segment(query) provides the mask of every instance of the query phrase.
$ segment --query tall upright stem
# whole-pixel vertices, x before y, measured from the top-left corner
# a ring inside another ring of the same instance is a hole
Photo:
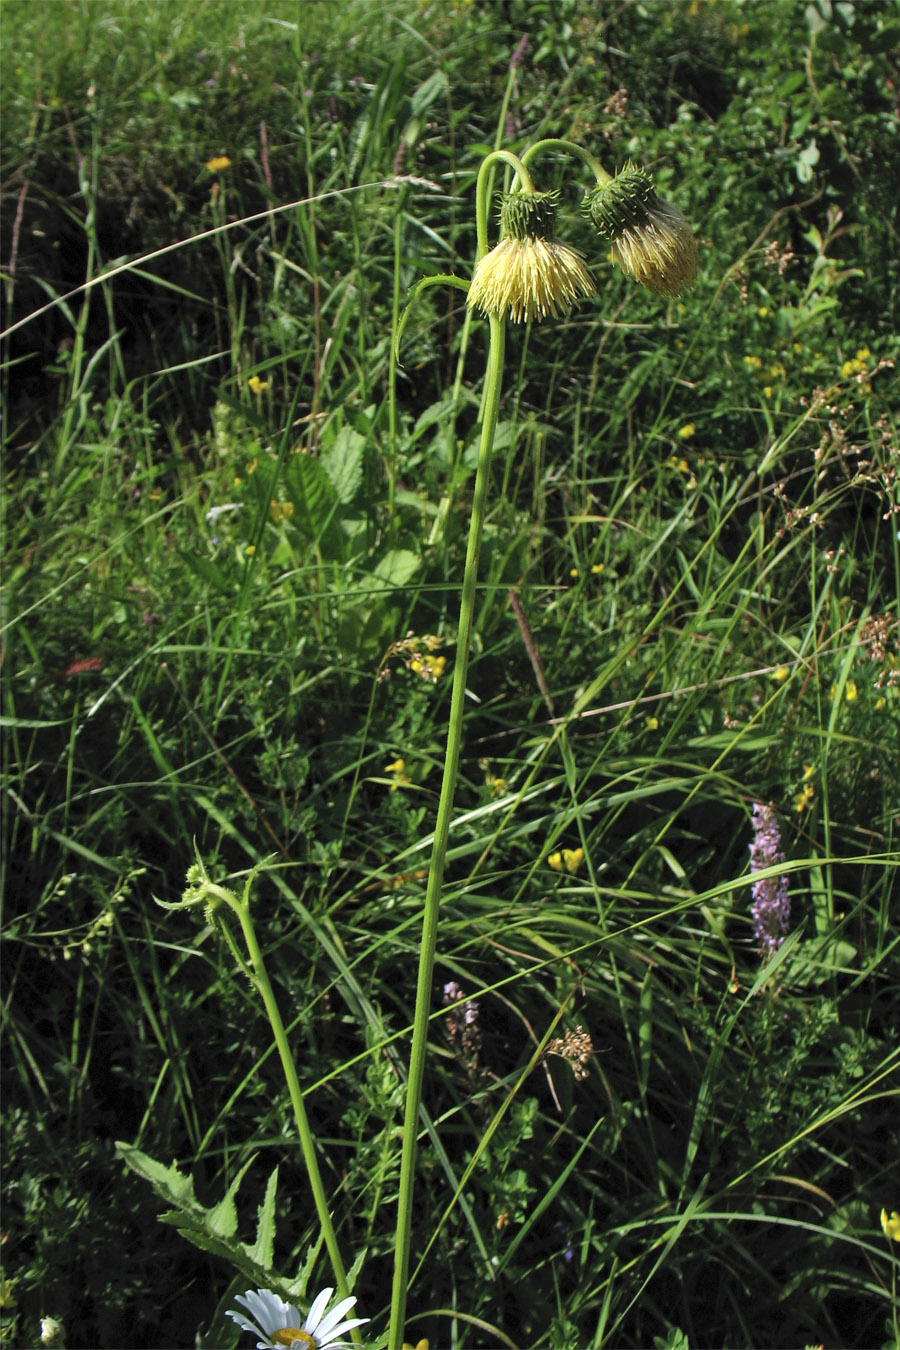
[[[479,453],[460,606],[459,626],[444,770],[425,901],[411,1054],[406,1094],[389,1341],[389,1350],[401,1350],[406,1307],[416,1153],[441,896],[445,862],[461,748],[468,663],[475,608],[479,554],[484,522],[492,451],[497,419],[505,345],[505,321],[491,316],[489,349]]]

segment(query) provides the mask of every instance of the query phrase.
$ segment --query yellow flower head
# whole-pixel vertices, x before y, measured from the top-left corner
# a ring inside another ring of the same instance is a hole
[[[501,213],[501,227],[505,237],[478,261],[468,293],[466,304],[498,319],[507,316],[514,322],[539,321],[549,314],[557,318],[559,308],[566,309],[581,298],[589,298],[596,293],[592,278],[580,254],[553,238],[557,193],[511,193],[505,198]]]
[[[222,155],[220,156],[215,156],[205,162],[206,169],[211,173],[218,173],[230,167],[231,161],[228,156]]]
[[[557,871],[565,870],[570,873],[575,873],[584,858],[584,849],[580,847],[575,849],[564,849],[548,856],[547,861],[552,870]]]
[[[446,656],[417,655],[409,663],[409,669],[427,682],[435,684],[443,673],[447,663]]]
[[[882,1209],[880,1217],[882,1228],[886,1236],[896,1242],[900,1243],[900,1213],[894,1211],[889,1216],[886,1210]]]
[[[606,184],[596,186],[585,198],[583,208],[599,232],[610,240],[613,260],[632,278],[656,293],[674,297],[691,286],[698,270],[697,246],[689,225],[680,211],[657,195],[649,174],[630,163]]]
[[[404,758],[399,758],[385,767],[385,773],[391,775],[392,779],[390,789],[392,792],[397,791],[399,787],[411,785],[412,781],[405,771],[406,766]]]

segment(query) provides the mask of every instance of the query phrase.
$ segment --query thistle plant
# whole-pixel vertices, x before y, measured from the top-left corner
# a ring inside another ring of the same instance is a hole
[[[503,373],[506,324],[540,322],[596,295],[596,285],[582,256],[555,236],[558,193],[537,191],[529,166],[540,153],[553,151],[574,157],[594,172],[595,186],[584,200],[584,211],[611,248],[612,259],[633,279],[661,295],[676,296],[691,284],[697,271],[697,249],[682,213],[658,198],[649,175],[630,164],[614,178],[584,148],[565,140],[549,139],[534,143],[521,157],[501,148],[486,155],[480,167],[476,189],[477,261],[469,286],[455,277],[431,277],[419,284],[416,294],[429,285],[448,283],[467,291],[467,306],[487,318],[489,325],[487,364],[481,411],[481,431],[461,594],[459,623],[444,767],[424,908],[410,1065],[406,1094],[391,1313],[388,1349],[397,1350],[402,1344],[406,1307],[416,1153],[443,877],[462,742],[464,701],[473,623],[480,548]],[[491,249],[488,238],[489,197],[495,166],[503,162],[514,171],[512,188],[501,197],[500,238]]]
[[[557,236],[558,192],[536,189],[529,165],[547,150],[572,156],[593,171],[595,186],[585,199],[584,211],[610,246],[613,260],[631,277],[659,294],[675,296],[693,281],[697,263],[696,247],[682,214],[658,198],[648,175],[631,165],[614,178],[585,150],[569,141],[544,140],[530,147],[521,157],[501,148],[487,154],[478,173],[476,200],[478,256],[470,284],[457,277],[428,277],[417,289],[444,282],[466,291],[469,311],[487,317],[489,330],[478,456],[463,577],[443,775],[432,846],[422,926],[413,1032],[406,1092],[388,1350],[401,1350],[406,1310],[416,1154],[443,880],[462,743],[465,692],[474,619],[479,559],[502,381],[507,323],[541,323],[598,294],[585,258]],[[207,921],[218,930],[262,999],[282,1064],[322,1236],[334,1274],[340,1303],[329,1313],[325,1311],[333,1289],[322,1290],[303,1321],[296,1305],[263,1288],[237,1298],[255,1321],[234,1310],[228,1314],[240,1327],[260,1337],[258,1345],[339,1345],[333,1338],[347,1331],[355,1344],[364,1319],[341,1320],[353,1304],[296,1068],[253,923],[250,896],[253,872],[240,895],[212,881],[199,858],[180,904],[166,908],[202,907]],[[436,682],[446,658],[434,654],[441,639],[424,638],[425,654],[411,634],[390,649],[423,678]],[[581,1029],[548,1045],[547,1052],[566,1056],[581,1077],[593,1052],[589,1037]],[[512,169],[511,189],[501,195],[499,240],[490,248],[488,233],[490,186],[498,163]],[[552,870],[575,872],[583,858],[583,848],[553,853],[547,860]],[[475,1015],[465,1017],[464,1050],[477,1057]],[[236,917],[250,961],[244,957],[225,918]],[[396,786],[404,780],[404,761],[387,766]],[[158,1179],[150,1159],[138,1164]],[[165,1179],[178,1186],[182,1180],[169,1173]],[[268,1273],[258,1260],[252,1269]],[[397,329],[398,344],[406,316]]]

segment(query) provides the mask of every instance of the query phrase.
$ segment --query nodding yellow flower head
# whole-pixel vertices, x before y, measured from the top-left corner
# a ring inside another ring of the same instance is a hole
[[[880,1217],[882,1228],[886,1236],[890,1238],[894,1241],[900,1243],[900,1214],[894,1210],[889,1216],[885,1209],[882,1209]]]
[[[505,196],[501,210],[501,226],[504,237],[477,264],[468,293],[467,304],[497,318],[508,316],[514,322],[539,321],[549,314],[557,318],[558,308],[566,309],[581,298],[589,298],[596,293],[592,278],[582,258],[576,251],[553,238],[557,192],[543,193],[516,193]]]
[[[698,270],[697,248],[691,229],[681,212],[658,196],[649,174],[630,163],[607,184],[596,186],[585,198],[583,208],[599,232],[610,240],[613,259],[630,277],[654,292],[673,298],[691,286]]]

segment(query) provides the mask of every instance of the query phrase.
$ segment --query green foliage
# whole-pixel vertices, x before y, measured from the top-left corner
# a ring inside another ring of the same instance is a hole
[[[238,1172],[222,1199],[215,1206],[205,1207],[195,1197],[193,1179],[181,1173],[176,1166],[165,1167],[129,1145],[117,1143],[117,1150],[125,1163],[148,1182],[163,1201],[175,1207],[159,1216],[160,1221],[170,1225],[196,1246],[222,1259],[250,1283],[271,1287],[278,1169],[272,1172],[267,1182],[264,1200],[258,1211],[256,1237],[252,1245],[237,1241],[235,1237],[238,1224],[235,1196],[253,1159],[249,1160]],[[283,1290],[284,1297],[290,1298],[305,1291],[305,1277]]]
[[[615,168],[636,157],[696,226],[703,265],[694,291],[671,304],[635,288],[598,253],[577,207],[586,183],[551,155],[534,165],[540,190],[562,189],[559,232],[589,256],[601,297],[558,324],[512,330],[482,557],[462,768],[439,939],[407,1336],[440,1345],[874,1345],[898,1335],[897,1254],[877,1222],[896,1197],[898,941],[895,932],[900,596],[898,497],[896,15],[880,4],[719,0],[474,4],[459,0],[265,4],[5,4],[2,53],[5,306],[5,433],[3,1074],[5,1340],[36,1345],[41,1315],[62,1317],[69,1345],[185,1346],[222,1336],[231,1276],[301,1294],[329,1283],[271,1035],[254,990],[202,917],[170,912],[198,848],[213,878],[238,888],[264,855],[275,859],[255,885],[254,917],[296,1058],[341,1243],[364,1258],[355,1286],[374,1343],[384,1334],[422,893],[441,775],[450,671],[418,658],[452,650],[476,450],[483,339],[451,287],[423,288],[392,360],[401,309],[421,277],[471,275],[473,181],[486,146],[511,143],[568,135]],[[775,807],[789,876],[792,932],[767,967],[752,942],[748,859],[753,801]],[[245,1231],[234,1204],[240,1179],[258,1227]],[[576,1029],[591,1037],[586,1076],[576,1076]],[[525,34],[529,42],[510,87],[509,61]],[[546,1035],[562,1044],[528,1066]]]

